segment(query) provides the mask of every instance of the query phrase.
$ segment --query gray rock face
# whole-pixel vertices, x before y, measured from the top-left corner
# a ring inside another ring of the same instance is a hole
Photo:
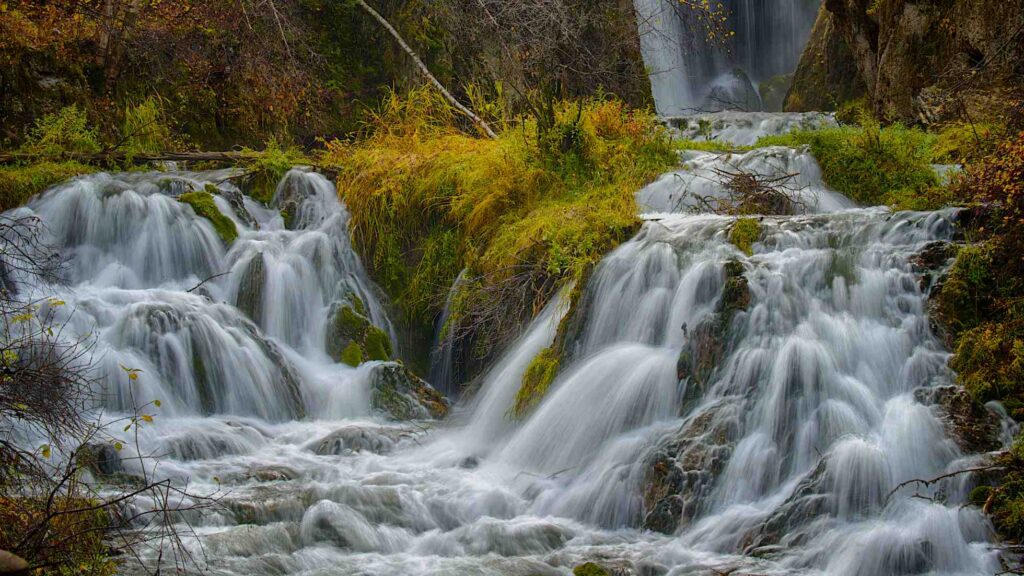
[[[999,416],[989,410],[972,397],[964,388],[954,385],[935,388],[923,388],[915,391],[915,399],[924,404],[934,406],[948,433],[962,450],[967,453],[982,453],[1001,449]]]
[[[258,325],[262,324],[263,310],[263,289],[265,282],[265,266],[264,257],[261,253],[252,257],[247,265],[239,287],[236,306]]]
[[[646,462],[642,496],[644,514],[643,527],[650,530],[671,534],[694,519],[700,510],[701,503],[711,492],[715,478],[723,471],[739,434],[739,415],[743,405],[742,399],[727,399],[705,409],[690,419],[673,435],[663,439]]]

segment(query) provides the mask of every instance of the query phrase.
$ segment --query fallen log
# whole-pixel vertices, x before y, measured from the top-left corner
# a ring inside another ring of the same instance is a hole
[[[62,160],[71,160],[86,163],[121,163],[130,162],[136,164],[165,161],[188,162],[216,162],[235,163],[258,156],[257,154],[234,151],[192,152],[128,153],[121,151],[110,151],[94,153],[61,153],[53,155],[43,155],[27,153],[0,153],[0,163],[9,163],[23,161]]]

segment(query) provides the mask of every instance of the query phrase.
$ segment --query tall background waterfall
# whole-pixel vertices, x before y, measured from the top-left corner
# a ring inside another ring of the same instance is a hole
[[[725,42],[707,40],[704,27],[680,3],[673,0],[633,0],[638,20],[643,59],[649,72],[656,105],[660,114],[670,116],[691,112],[737,108],[747,111],[759,110],[756,93],[749,97],[744,94],[748,81],[754,86],[777,75],[793,73],[814,22],[821,0],[728,0],[721,3],[729,15],[728,29],[736,34]]]

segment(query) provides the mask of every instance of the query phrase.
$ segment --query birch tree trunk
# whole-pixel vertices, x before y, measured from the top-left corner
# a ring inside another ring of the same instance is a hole
[[[469,118],[490,138],[495,139],[498,137],[485,121],[457,100],[437,79],[408,44],[404,40],[397,30],[380,14],[363,0],[354,0],[384,27],[413,61],[420,72],[443,96],[453,107]]]

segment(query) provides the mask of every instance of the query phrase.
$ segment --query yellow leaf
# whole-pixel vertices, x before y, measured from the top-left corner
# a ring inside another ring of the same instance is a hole
[[[142,416],[142,418],[143,420],[148,423],[152,423],[153,421],[153,417],[150,415],[146,414]]]
[[[157,399],[153,401],[154,405],[159,408],[160,406],[161,408],[161,401],[158,399]]]
[[[49,445],[44,444],[41,448],[41,454],[43,458],[49,458],[51,454],[51,450]]]

